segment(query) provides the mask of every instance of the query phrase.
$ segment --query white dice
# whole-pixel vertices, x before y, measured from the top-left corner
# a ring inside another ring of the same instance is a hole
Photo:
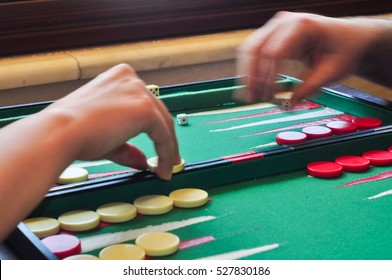
[[[292,105],[290,99],[283,99],[281,102],[281,106],[283,110],[287,111],[291,109],[292,109]]]
[[[152,85],[147,85],[146,88],[154,95],[158,97],[160,95],[159,86],[157,85],[150,84]]]
[[[178,113],[176,117],[177,121],[177,124],[182,125],[187,125],[188,123],[188,118],[187,114],[183,113],[179,114]]]

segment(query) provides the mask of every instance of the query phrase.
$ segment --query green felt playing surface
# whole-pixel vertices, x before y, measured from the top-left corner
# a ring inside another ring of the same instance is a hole
[[[324,106],[313,110],[283,111],[279,113],[271,115],[264,115],[259,117],[247,118],[220,123],[208,124],[211,122],[229,118],[237,118],[254,114],[258,114],[274,110],[278,110],[279,106],[271,104],[266,108],[249,110],[234,113],[222,111],[218,114],[195,116],[189,116],[190,123],[185,126],[175,125],[176,134],[179,140],[179,148],[182,156],[188,163],[217,158],[221,156],[235,154],[265,148],[277,147],[279,145],[275,141],[276,132],[274,130],[295,125],[299,122],[304,123],[320,120],[330,117],[339,116],[339,112],[332,112],[328,117],[316,115],[326,110]],[[129,141],[143,150],[148,158],[156,155],[153,144],[147,135],[143,134]],[[91,173],[125,169],[119,166],[112,166],[108,165],[93,166],[88,168]],[[213,130],[226,129],[231,127],[247,125],[261,122],[267,123],[249,127],[245,127],[226,131],[221,131],[213,132]],[[257,133],[271,131],[262,135],[251,135]],[[300,131],[302,128],[291,128],[291,130]],[[296,117],[305,119],[295,120],[288,120]],[[315,116],[305,118],[309,113]]]
[[[309,102],[317,107],[309,109],[305,108],[285,111],[279,106],[271,103],[264,103],[248,105],[238,104],[232,99],[234,92],[240,87],[230,80],[213,83],[209,85],[198,85],[161,89],[161,98],[171,112],[175,123],[176,114],[188,113],[189,124],[184,126],[175,125],[175,129],[179,142],[179,148],[182,156],[187,163],[209,160],[224,156],[252,151],[278,147],[275,141],[276,133],[283,131],[300,131],[303,127],[311,125],[325,125],[328,120],[347,114],[354,117],[372,116],[382,119],[384,125],[392,124],[392,118],[389,111],[354,99],[328,92],[324,94],[315,94]],[[146,134],[142,134],[129,141],[144,151],[148,158],[156,155],[153,144]],[[90,173],[105,172],[128,169],[129,168],[110,163],[101,165],[87,166]],[[282,91],[291,91],[297,86],[291,79],[281,79],[278,84],[278,89]]]
[[[215,219],[170,231],[179,236],[182,241],[209,236],[213,236],[215,240],[195,247],[183,249],[171,256],[161,259],[195,259],[245,249],[278,243],[279,247],[270,251],[248,256],[243,259],[390,259],[392,259],[392,241],[390,237],[391,231],[392,216],[388,214],[392,211],[392,195],[369,200],[368,198],[391,189],[391,180],[383,180],[376,183],[365,183],[345,188],[336,188],[348,182],[361,178],[372,176],[392,169],[392,167],[372,167],[370,171],[359,173],[345,173],[337,179],[320,179],[308,176],[304,170],[282,175],[211,189],[209,193],[211,200],[207,205],[194,209],[175,209],[171,212],[160,216],[144,216],[123,224],[109,226],[102,229],[79,235],[82,239],[88,237],[111,232],[116,233],[127,230],[136,229],[199,217],[214,216]],[[89,253],[97,254],[100,248]],[[128,243],[135,243],[131,239]]]
[[[207,189],[212,200],[203,206],[193,209],[176,209],[164,215],[138,217],[131,221],[76,235],[84,240],[103,234],[125,232],[131,236],[137,235],[150,226],[160,226],[179,236],[182,242],[205,240],[203,244],[185,249],[163,259],[195,259],[233,252],[228,258],[255,259],[392,259],[391,223],[392,194],[375,199],[368,198],[390,190],[392,179],[375,181],[344,188],[337,188],[347,182],[389,171],[392,167],[374,167],[363,173],[345,173],[338,178],[322,179],[306,176],[306,163],[318,160],[331,160],[342,155],[359,155],[370,149],[386,149],[392,145],[392,134],[389,127],[392,123],[391,110],[327,90],[320,91],[309,100],[313,107],[292,111],[285,111],[273,104],[255,104],[258,108],[245,107],[232,99],[232,94],[238,87],[232,79],[162,88],[160,97],[175,118],[178,113],[188,113],[189,125],[175,127],[182,155],[189,168],[193,163],[235,154],[256,151],[266,154],[264,158],[238,163],[230,163],[193,170],[189,169],[174,175],[172,181],[164,182],[147,172],[108,177],[66,187],[65,191],[53,189],[31,215],[56,217],[65,212],[78,209],[94,210],[104,203],[123,201],[131,202],[139,196],[151,194],[168,194],[175,189],[187,187]],[[328,141],[313,141],[311,146],[281,147],[275,143],[275,135],[280,131],[291,130],[300,131],[304,125],[342,116],[349,117],[371,116],[383,120],[383,127],[372,132],[356,133],[356,138],[331,136]],[[3,109],[0,121],[2,125],[40,110],[45,106],[32,105],[23,107]],[[130,169],[105,161],[90,162],[75,162],[76,166],[82,164],[92,174]],[[129,140],[144,151],[148,157],[155,156],[154,146],[145,134]],[[274,249],[245,256],[236,255],[238,250],[254,249],[272,244]],[[287,78],[280,80],[278,87],[282,91],[290,91],[299,84],[294,80]],[[198,219],[205,221],[186,226],[182,224]],[[96,255],[100,250],[99,246],[87,251]],[[122,242],[134,243],[134,237]]]

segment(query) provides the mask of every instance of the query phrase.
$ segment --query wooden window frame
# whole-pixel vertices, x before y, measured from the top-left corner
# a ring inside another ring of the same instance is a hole
[[[329,16],[340,16],[367,15],[392,11],[392,0],[344,0],[338,1],[324,0],[314,1],[304,0],[300,1],[280,0],[182,0],[47,0],[5,2],[0,0],[0,56],[40,52],[117,43],[166,38],[178,36],[201,34],[249,28],[255,28],[261,25],[279,10],[300,11],[322,14]]]

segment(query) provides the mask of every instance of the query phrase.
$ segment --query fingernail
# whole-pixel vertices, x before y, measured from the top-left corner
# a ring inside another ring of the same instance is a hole
[[[171,180],[172,176],[172,174],[170,173],[165,175],[162,177],[162,179],[167,181]]]
[[[159,168],[157,171],[158,176],[163,180],[167,180],[166,181],[171,179],[172,175],[172,173],[170,169],[164,170],[160,170],[163,168]]]

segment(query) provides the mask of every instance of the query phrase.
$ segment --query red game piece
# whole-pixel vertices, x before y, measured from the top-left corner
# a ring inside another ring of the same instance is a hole
[[[378,127],[382,125],[382,121],[380,119],[368,117],[359,117],[361,118],[356,118],[351,121],[356,124],[359,130],[371,129],[372,128]]]
[[[353,172],[360,172],[368,170],[370,167],[370,160],[361,156],[342,156],[335,159],[335,160],[338,164],[342,165],[344,171]]]
[[[282,132],[277,134],[276,137],[276,142],[280,145],[293,144],[302,142],[307,140],[308,138],[306,134],[301,132],[291,131],[285,131],[287,132]]]
[[[388,151],[391,152],[392,152],[392,146],[390,146],[389,148],[388,146]]]
[[[57,234],[59,235],[55,235],[47,237],[41,240],[44,245],[55,255],[60,259],[74,255],[79,254],[81,251],[81,244],[80,240],[76,237],[72,235],[64,234]]]
[[[357,126],[355,123],[346,121],[333,121],[326,124],[326,126],[332,130],[334,134],[338,135],[348,133],[354,132],[357,130]]]
[[[331,129],[327,127],[323,126],[309,126],[302,129],[302,132],[306,134],[309,138],[313,139],[318,138],[329,136],[331,136],[333,133]]]
[[[325,161],[316,161],[318,162],[313,162],[308,164],[307,167],[308,174],[315,177],[324,178],[328,178],[337,177],[341,175],[343,171],[343,166],[335,162]]]
[[[362,154],[362,156],[370,160],[371,165],[378,166],[382,166],[391,165],[392,163],[392,152],[387,151],[383,150],[370,150],[372,151],[368,151]]]

